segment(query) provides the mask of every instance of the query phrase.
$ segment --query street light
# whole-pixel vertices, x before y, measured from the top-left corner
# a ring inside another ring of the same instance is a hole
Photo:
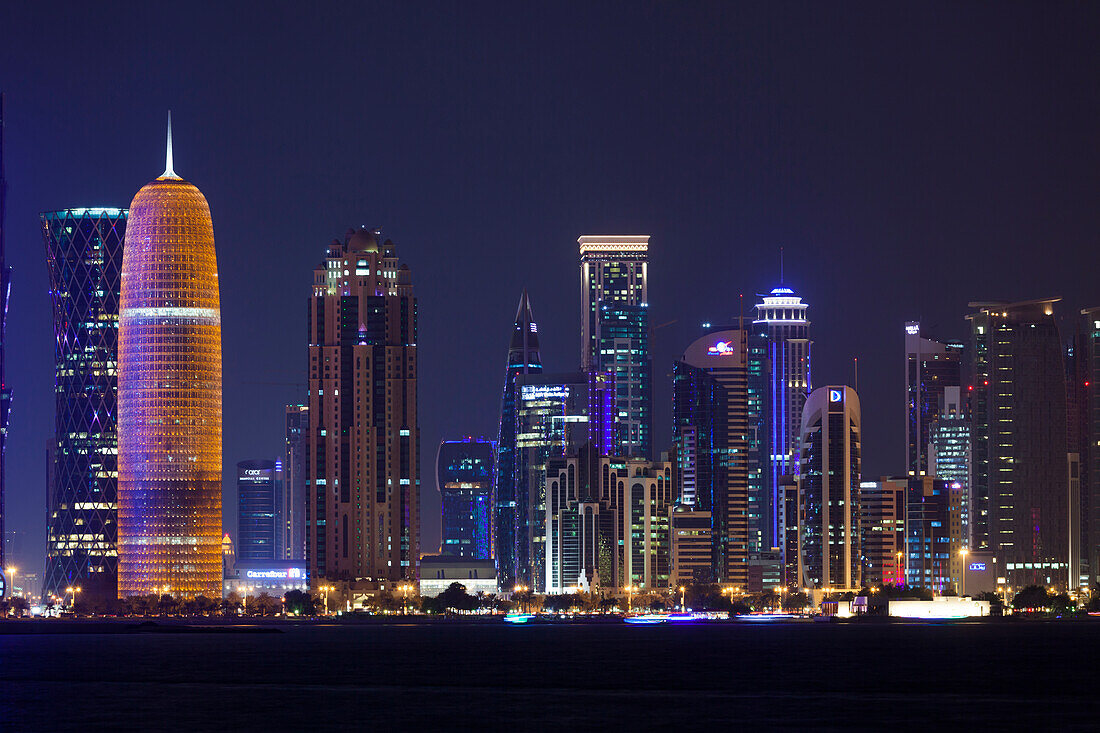
[[[402,615],[407,615],[407,603],[408,591],[412,589],[412,585],[407,583],[399,586],[399,588],[403,593],[403,608]]]
[[[526,612],[526,605],[525,598],[522,597],[522,594],[529,590],[527,586],[520,584],[516,584],[513,589],[513,595],[520,594],[521,612]]]
[[[638,588],[632,584],[628,584],[625,589],[628,594],[628,604],[627,613],[629,614],[632,610],[632,596],[633,592]]]
[[[897,562],[897,567],[899,586],[903,586],[905,584],[904,580],[904,576],[903,563],[904,552],[900,551],[896,552]]]
[[[680,586],[679,590],[681,594],[681,611],[682,613],[686,611],[685,596],[686,589],[685,586]]]
[[[13,566],[6,567],[6,569],[9,579],[11,586],[11,595],[15,595],[15,575],[17,571],[17,568]]]
[[[73,587],[71,586],[66,589],[66,593],[68,593],[72,596],[70,606],[75,608],[75,597],[77,593],[81,592],[82,589],[79,587]]]

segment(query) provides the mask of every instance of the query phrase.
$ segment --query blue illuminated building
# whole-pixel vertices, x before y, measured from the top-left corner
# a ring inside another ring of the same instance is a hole
[[[237,463],[238,510],[238,535],[236,554],[238,562],[269,561],[280,559],[276,557],[277,496],[276,477],[276,462],[269,460],[252,460]]]
[[[496,534],[495,539],[499,585],[503,589],[511,589],[516,581],[517,538],[515,529],[517,522],[517,489],[515,481],[516,421],[516,380],[522,375],[540,374],[542,370],[537,329],[527,292],[524,289],[517,310],[508,353],[502,397],[501,416],[498,439],[497,492],[495,503]]]
[[[80,586],[82,600],[93,605],[117,597],[117,369],[119,310],[123,248],[128,211],[120,208],[78,208],[43,213],[40,217],[45,245],[55,337],[55,423],[48,469],[47,550],[43,594],[62,596],[67,587]]]
[[[443,555],[478,560],[494,560],[493,515],[493,501],[496,477],[496,444],[488,439],[467,437],[461,440],[442,441],[438,449],[436,471],[437,485],[442,501],[442,544],[441,551]]]
[[[755,305],[756,314],[752,333],[762,341],[770,367],[763,407],[769,414],[765,422],[768,432],[765,450],[769,453],[770,465],[765,479],[770,486],[767,536],[761,538],[761,543],[774,547],[781,546],[785,530],[781,521],[784,513],[775,509],[780,506],[780,489],[784,477],[797,475],[799,470],[799,442],[803,408],[812,385],[810,363],[811,343],[809,336],[808,306],[788,287],[781,285],[762,297],[762,302]]]

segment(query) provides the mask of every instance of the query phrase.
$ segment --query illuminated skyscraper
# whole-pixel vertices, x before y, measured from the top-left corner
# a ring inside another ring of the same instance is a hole
[[[582,368],[612,373],[616,391],[616,419],[618,427],[618,448],[611,451],[615,455],[651,458],[652,444],[652,367],[649,349],[648,285],[648,236],[583,236],[578,239],[581,262],[582,308]]]
[[[1032,584],[1067,587],[1070,539],[1068,493],[1071,467],[1068,446],[1067,389],[1062,347],[1053,307],[1058,298],[1011,303],[970,303],[971,338],[969,351],[971,384],[967,385],[973,424],[973,476],[970,520],[973,549],[992,550],[1004,562],[1009,585],[1017,588]]]
[[[437,488],[441,496],[442,540],[441,554],[471,559],[490,560],[494,558],[493,535],[493,501],[496,472],[496,447],[491,440],[466,438],[462,440],[443,440],[438,449],[436,465]]]
[[[295,404],[286,406],[284,471],[283,476],[283,489],[281,499],[280,537],[277,548],[279,558],[299,560],[306,558],[305,519],[308,492],[306,491],[307,447],[309,428],[309,413],[307,405]]]
[[[764,444],[770,445],[771,466],[766,478],[770,485],[770,534],[773,546],[778,546],[786,531],[780,522],[785,513],[777,510],[780,505],[780,487],[784,476],[797,474],[799,463],[798,455],[803,406],[812,387],[811,374],[811,345],[806,305],[789,287],[779,286],[763,297],[763,302],[755,305],[756,317],[753,323],[754,334],[765,337],[767,355],[771,367],[768,394],[762,397],[770,413],[765,423],[771,432]]]
[[[928,425],[927,475],[946,481],[953,490],[957,490],[960,504],[961,537],[964,546],[970,547],[970,505],[972,432],[970,420],[966,415],[960,387],[948,387],[943,390],[942,413]]]
[[[251,460],[237,463],[238,514],[237,555],[242,562],[277,560],[276,549],[276,536],[278,525],[277,479],[276,462],[269,460]]]
[[[945,390],[949,388],[957,388],[962,384],[961,377],[963,344],[954,342],[940,342],[920,336],[920,323],[908,321],[905,326],[906,375],[906,405],[907,409],[906,434],[908,475],[917,477],[928,475],[931,458],[928,451],[930,442],[930,427],[935,420],[946,413]],[[965,417],[960,410],[959,417]]]
[[[800,561],[804,586],[813,588],[860,589],[862,562],[860,520],[861,425],[860,401],[855,391],[845,386],[820,387],[809,395],[802,412],[800,485],[801,551]]]
[[[121,287],[118,362],[118,438],[119,596],[150,594],[168,587],[173,595],[221,597],[222,372],[219,285],[212,224],[208,204],[201,191],[174,173],[170,121],[165,173],[139,190],[131,204],[125,239]]]
[[[498,472],[496,505],[495,509],[498,582],[501,590],[510,590],[517,582],[517,557],[519,553],[517,531],[520,511],[516,478],[517,394],[516,385],[518,377],[542,373],[537,326],[534,320],[528,295],[525,289],[521,296],[514,323],[508,354],[502,400],[498,445]]]
[[[711,332],[693,342],[673,368],[674,462],[684,501],[711,515],[715,581],[743,587],[747,584],[750,546],[749,501],[750,436],[748,387],[749,369],[748,334],[745,330],[730,329]]]
[[[43,593],[61,596],[68,586],[81,586],[83,601],[97,603],[117,597],[117,477],[117,369],[120,286],[127,210],[115,208],[84,208],[42,213],[41,218],[53,309],[55,342],[55,431],[50,452],[47,543]]]
[[[1080,468],[1080,516],[1081,556],[1078,564],[1084,566],[1082,585],[1093,586],[1100,582],[1100,306],[1083,309],[1067,362],[1071,413],[1069,451],[1078,453]]]
[[[314,273],[313,293],[308,302],[309,413],[307,531],[307,550],[311,582],[333,581],[345,592],[391,590],[402,580],[416,581],[419,573],[420,541],[420,437],[417,402],[417,307],[408,266],[399,263],[394,242],[383,239],[380,229],[349,230],[343,242],[333,241]]]

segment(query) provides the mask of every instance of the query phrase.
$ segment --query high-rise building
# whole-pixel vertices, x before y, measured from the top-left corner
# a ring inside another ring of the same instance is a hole
[[[878,481],[861,482],[859,490],[861,543],[863,559],[862,582],[867,586],[886,585],[902,586],[906,584],[904,559],[905,553],[905,510],[908,479],[890,479],[884,478]]]
[[[802,413],[800,473],[801,556],[800,560],[804,587],[827,589],[859,589],[861,582],[861,552],[859,491],[861,464],[861,421],[860,402],[855,390],[845,386],[826,386],[814,390],[807,399]]]
[[[907,412],[906,429],[907,461],[909,476],[919,476],[929,475],[929,431],[932,423],[946,412],[945,389],[958,388],[962,383],[962,361],[964,348],[962,343],[936,341],[922,336],[918,322],[906,322],[905,327],[906,374],[906,404]]]
[[[1009,586],[1017,588],[1032,584],[1067,586],[1068,544],[1068,473],[1066,386],[1061,343],[1054,313],[1056,298],[1010,303],[971,303],[970,375],[973,383],[967,386],[973,430],[973,480],[971,496],[970,532],[975,550],[992,550],[998,559],[1003,559]]]
[[[574,587],[622,589],[628,585],[652,589],[668,589],[671,575],[669,519],[674,493],[671,463],[602,456],[587,446],[578,455],[550,459],[547,468],[545,591],[549,593],[563,593]]]
[[[678,479],[695,480],[693,505],[712,515],[715,571],[717,581],[746,587],[750,549],[749,500],[750,448],[748,332],[744,330],[722,330],[709,333],[691,344],[673,369],[674,461]]]
[[[970,538],[971,434],[971,423],[966,413],[960,387],[945,387],[943,394],[943,411],[928,425],[927,475],[946,481],[953,488],[960,492],[962,535],[963,545],[969,547]]]
[[[1081,310],[1082,323],[1080,355],[1082,362],[1082,379],[1080,383],[1085,392],[1081,401],[1084,423],[1082,441],[1086,448],[1081,457],[1081,492],[1087,499],[1088,505],[1084,520],[1087,531],[1084,553],[1090,570],[1090,586],[1100,583],[1100,306]]]
[[[5,378],[6,319],[11,281],[11,268],[6,265],[5,252],[6,184],[4,161],[4,95],[0,92],[0,537],[4,537],[5,521],[5,487],[6,483],[5,456],[11,400],[11,390]],[[4,547],[0,541],[0,582],[4,578],[3,573],[6,566]],[[0,583],[0,598],[5,595],[6,583]]]
[[[468,437],[460,440],[442,441],[437,451],[436,470],[437,488],[441,496],[442,534],[441,554],[477,560],[494,560],[493,523],[493,500],[495,493],[496,467],[496,445],[492,440]]]
[[[277,550],[279,558],[299,560],[306,558],[306,526],[305,517],[308,495],[307,488],[309,425],[309,412],[307,404],[286,405],[285,430],[285,444],[283,470],[283,487],[281,507],[280,534]]]
[[[153,593],[168,586],[172,595],[220,597],[221,589],[222,368],[219,291],[214,239],[209,207],[200,190],[174,173],[170,121],[165,173],[139,190],[131,203],[125,236],[120,304],[118,364],[118,440],[119,596]]]
[[[277,560],[276,541],[279,522],[276,483],[276,462],[269,460],[250,460],[237,463],[238,517],[237,541],[236,545],[238,560],[244,562]]]
[[[495,511],[498,581],[502,590],[510,590],[517,582],[517,542],[516,527],[521,518],[517,496],[521,489],[516,484],[516,381],[519,376],[541,374],[542,366],[539,351],[537,325],[534,320],[527,292],[525,289],[521,296],[510,341],[502,398],[501,417],[498,437],[497,490]]]
[[[1100,576],[1100,388],[1100,307],[1082,309],[1073,340],[1067,348],[1067,377],[1069,424],[1069,452],[1077,455],[1079,470],[1077,481],[1079,496],[1075,504],[1079,516],[1070,528],[1079,535],[1080,553],[1071,560],[1071,566],[1077,569],[1076,576],[1071,576],[1071,582],[1076,578],[1077,585],[1088,587],[1096,585]]]
[[[926,476],[910,478],[907,482],[905,504],[905,562],[906,582],[907,586],[926,588],[939,594],[949,590],[958,591],[961,584],[962,562],[960,552],[963,547],[961,535],[961,490],[944,481]]]
[[[611,452],[624,456],[650,457],[652,450],[652,367],[649,347],[648,288],[647,284],[648,236],[581,236],[578,240],[580,252],[582,296],[582,369],[611,373],[616,385],[617,450]]]
[[[765,480],[770,484],[770,543],[775,547],[786,533],[780,522],[784,513],[773,508],[780,506],[780,489],[784,476],[797,474],[799,467],[800,431],[804,404],[811,389],[811,342],[809,335],[808,305],[790,288],[782,285],[761,296],[762,302],[755,305],[754,335],[763,337],[769,366],[766,394],[762,395],[762,405],[767,414],[764,424],[769,433],[764,443],[769,454],[770,464]]]
[[[46,563],[44,577],[44,593],[62,596],[66,587],[81,586],[83,601],[95,604],[117,598],[118,485],[117,382],[120,289],[127,210],[115,208],[82,208],[47,212],[40,215],[46,252],[55,339],[55,429],[50,454],[55,463],[49,471]]]
[[[551,458],[578,455],[589,446],[593,446],[594,455],[605,455],[616,443],[613,383],[608,375],[590,371],[583,373],[518,375],[516,381],[516,394],[514,401],[516,420],[513,484],[516,488],[516,521],[513,532],[516,542],[514,550],[516,581],[542,593],[545,580],[546,477],[547,463]]]
[[[417,580],[420,554],[419,529],[419,430],[417,406],[417,307],[408,266],[399,264],[395,245],[376,229],[350,230],[343,242],[335,241],[327,248],[325,259],[314,271],[313,295],[308,299],[309,365],[309,428],[307,488],[307,551],[311,582],[334,581],[347,591],[391,589],[402,580]]]

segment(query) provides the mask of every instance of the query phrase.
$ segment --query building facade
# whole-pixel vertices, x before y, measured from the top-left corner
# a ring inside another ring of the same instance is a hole
[[[962,539],[965,546],[970,546],[970,505],[972,433],[971,423],[965,411],[960,387],[945,387],[944,392],[944,404],[942,413],[932,421],[928,428],[927,475],[946,481],[952,488],[960,491]]]
[[[279,525],[278,498],[276,470],[276,462],[269,460],[250,460],[237,463],[238,527],[236,549],[238,562],[272,562],[279,559],[276,549]]]
[[[863,558],[862,583],[867,586],[884,585],[902,586],[906,584],[905,567],[905,513],[908,479],[891,479],[883,478],[878,481],[861,482],[859,490],[861,543]]]
[[[926,476],[912,478],[907,482],[905,508],[905,562],[906,584],[911,587],[925,588],[939,594],[949,591],[959,592],[961,582],[962,567],[961,514],[961,490],[944,481]]]
[[[860,531],[861,414],[859,398],[854,390],[846,386],[826,386],[814,390],[807,399],[802,413],[800,486],[799,490],[801,527],[800,536],[802,586],[830,590],[861,588],[862,549]]]
[[[497,492],[495,509],[497,577],[502,590],[510,590],[517,582],[517,566],[524,566],[523,560],[517,560],[521,540],[516,531],[518,523],[527,521],[518,497],[523,491],[517,486],[516,445],[516,382],[519,377],[540,374],[542,369],[538,340],[538,328],[534,319],[527,291],[523,290],[519,303],[510,340],[502,398],[501,415],[498,437]]]
[[[648,285],[648,236],[581,236],[579,240],[582,298],[582,346],[581,361],[582,369],[610,373],[616,384],[617,448],[611,452],[624,456],[649,458],[652,454],[652,367],[649,346]]]
[[[930,430],[931,424],[946,412],[945,389],[959,388],[962,383],[963,344],[958,342],[942,342],[923,337],[918,322],[907,322],[905,327],[906,375],[906,406],[907,410],[906,429],[907,461],[909,476],[932,475],[929,471],[930,458],[929,454]]]
[[[544,591],[546,558],[546,485],[547,463],[553,458],[579,454],[590,447],[596,455],[605,455],[616,443],[617,436],[614,415],[613,383],[609,375],[590,371],[560,374],[521,375],[517,377],[514,402],[516,414],[516,439],[513,484],[516,488],[516,522],[514,526],[516,569],[516,581],[540,592]]]
[[[48,482],[47,547],[43,593],[61,596],[66,587],[81,586],[84,601],[94,604],[118,597],[117,571],[118,509],[117,371],[121,277],[127,210],[115,208],[83,208],[47,212],[40,215],[46,251],[55,338],[55,429],[49,453]]]
[[[305,517],[308,493],[306,489],[308,464],[307,457],[309,435],[309,412],[307,404],[286,405],[285,424],[285,443],[283,463],[283,490],[281,495],[279,537],[277,543],[277,557],[288,560],[299,560],[306,557],[306,526]]]
[[[1004,561],[1009,585],[1018,588],[1032,584],[1066,587],[1069,545],[1068,516],[1068,471],[1066,385],[1061,343],[1054,313],[1057,298],[1010,303],[971,303],[970,373],[973,383],[968,388],[973,426],[973,477],[970,523],[974,549],[989,549]]]
[[[797,474],[799,469],[800,432],[804,405],[812,387],[811,372],[811,342],[809,335],[808,305],[790,288],[782,285],[761,296],[762,302],[755,305],[754,334],[764,339],[769,369],[766,391],[762,397],[768,433],[764,442],[770,463],[765,479],[769,485],[770,526],[769,531],[771,546],[777,546],[786,531],[780,524],[783,513],[773,508],[780,506],[780,488],[784,476]]]
[[[685,477],[696,482],[693,502],[701,510],[712,514],[716,581],[745,588],[748,578],[748,566],[752,533],[749,520],[750,492],[749,479],[753,464],[752,440],[758,433],[752,430],[749,409],[749,364],[748,333],[744,330],[722,330],[709,333],[691,344],[673,368],[673,459],[680,482]]]
[[[674,494],[671,463],[602,456],[587,447],[579,455],[551,459],[547,467],[545,592],[564,593],[573,588],[598,591],[604,588],[616,592],[628,586],[647,589],[667,590],[671,576],[669,520]]]
[[[480,560],[494,560],[494,505],[496,470],[496,444],[488,439],[468,437],[460,440],[442,441],[437,451],[436,470],[437,488],[441,496],[442,542],[441,555]]]
[[[139,190],[131,203],[125,236],[121,282],[118,360],[118,513],[119,595],[151,594],[167,587],[173,595],[218,597],[221,593],[222,435],[222,365],[218,274],[210,209],[200,190],[174,173],[170,123],[165,173]]]
[[[1074,407],[1070,433],[1071,439],[1069,450],[1077,453],[1079,462],[1081,561],[1084,565],[1080,584],[1090,587],[1100,582],[1100,307],[1082,309],[1073,349],[1072,369],[1069,376],[1070,393]]]
[[[313,295],[308,299],[309,349],[309,430],[307,488],[307,553],[311,582],[337,581],[351,593],[374,589],[389,590],[402,580],[416,580],[420,555],[419,514],[419,433],[417,397],[417,307],[408,266],[399,264],[395,245],[376,229],[349,230],[343,242],[335,241],[327,248],[325,259],[314,271]]]
[[[691,505],[676,502],[670,509],[670,531],[672,575],[671,583],[674,588],[689,584],[709,584],[714,582],[713,561],[712,523],[710,513],[696,509]]]

